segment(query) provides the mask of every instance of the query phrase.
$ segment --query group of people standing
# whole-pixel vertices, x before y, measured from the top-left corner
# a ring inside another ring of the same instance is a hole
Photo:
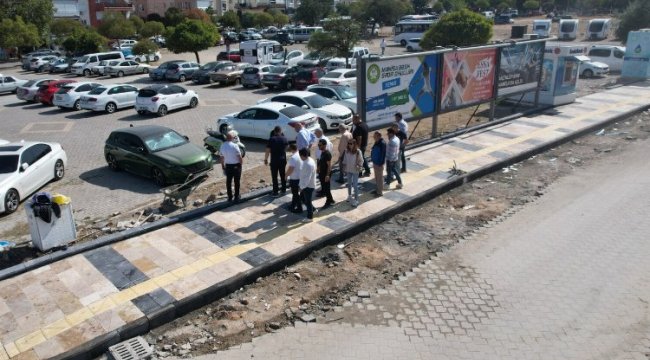
[[[359,178],[370,176],[371,172],[366,155],[369,137],[368,127],[356,114],[353,118],[353,128],[351,132],[346,125],[339,126],[340,138],[338,149],[338,158],[335,163],[332,152],[333,145],[320,128],[312,133],[300,123],[293,124],[296,134],[295,143],[290,143],[279,126],[274,128],[267,143],[264,164],[270,166],[272,178],[272,195],[276,197],[285,194],[288,187],[293,195],[289,210],[295,213],[303,213],[303,205],[307,213],[305,222],[312,221],[315,210],[312,202],[316,188],[316,178],[322,187],[317,195],[326,199],[323,210],[336,204],[331,192],[332,168],[337,162],[339,167],[339,175],[336,181],[340,183],[347,183],[348,196],[347,201],[355,208],[359,203]],[[402,189],[403,183],[400,174],[406,171],[405,147],[408,142],[408,125],[403,119],[401,113],[395,113],[395,121],[387,131],[387,141],[378,130],[373,133],[373,143],[370,154],[376,185],[375,196],[382,196],[384,189],[389,187],[394,177],[397,182],[396,189]],[[221,161],[226,177],[228,200],[236,202],[239,198],[239,188],[243,159],[237,145],[231,142],[235,134],[229,133],[221,151]],[[235,184],[234,195],[231,188],[233,179]],[[314,155],[315,159],[311,157],[313,147]]]

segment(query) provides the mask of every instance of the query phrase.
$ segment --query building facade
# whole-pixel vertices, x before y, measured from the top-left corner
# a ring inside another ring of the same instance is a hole
[[[98,26],[105,13],[112,12],[119,12],[123,14],[128,18],[132,14],[134,9],[132,0],[53,0],[55,11],[54,18],[67,18],[76,19],[85,24],[93,26]]]
[[[184,11],[198,8],[198,0],[133,0],[134,10],[135,8],[135,14],[145,19],[150,14],[155,13],[163,17],[168,8],[174,7]]]

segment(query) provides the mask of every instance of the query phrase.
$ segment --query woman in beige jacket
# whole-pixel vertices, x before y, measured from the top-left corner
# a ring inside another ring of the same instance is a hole
[[[348,201],[354,207],[358,206],[359,192],[358,179],[360,170],[363,165],[363,156],[360,149],[359,150],[358,145],[354,139],[350,139],[347,144],[347,148],[344,153],[343,158],[343,169],[347,176]],[[351,195],[354,191],[354,197]]]

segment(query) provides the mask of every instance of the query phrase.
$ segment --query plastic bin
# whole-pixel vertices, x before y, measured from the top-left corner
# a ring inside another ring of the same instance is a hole
[[[72,208],[70,203],[60,204],[61,216],[57,218],[53,213],[50,224],[36,216],[32,208],[32,200],[30,199],[26,204],[25,209],[30,230],[33,245],[41,251],[45,251],[59,247],[64,247],[76,239],[76,228],[73,216]]]
[[[524,36],[528,31],[527,32],[528,26],[526,25],[512,25],[511,28],[511,38],[523,38]]]

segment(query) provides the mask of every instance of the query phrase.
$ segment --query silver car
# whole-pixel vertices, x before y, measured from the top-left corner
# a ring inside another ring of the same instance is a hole
[[[106,74],[112,77],[121,77],[125,75],[140,74],[148,74],[151,66],[146,64],[141,64],[132,60],[120,61],[117,65],[107,66],[105,69]]]
[[[258,87],[262,86],[262,77],[269,72],[273,65],[258,65],[245,68],[241,76],[241,83],[243,87]]]
[[[92,73],[99,76],[103,76],[106,75],[105,70],[106,66],[114,66],[120,63],[120,61],[118,60],[103,60],[97,65],[92,67],[91,69]]]
[[[93,89],[85,95],[81,95],[80,107],[83,109],[97,111],[105,111],[109,113],[113,113],[117,110],[122,108],[133,107],[135,104],[139,89],[129,84],[111,84],[109,85],[103,85]]]
[[[320,95],[336,103],[344,106],[350,109],[355,115],[358,111],[357,104],[357,93],[354,89],[344,85],[323,85],[317,84],[308,86],[306,90]]]
[[[0,74],[0,93],[7,92],[11,92],[15,93],[17,91],[18,87],[23,85],[23,84],[27,83],[27,80],[24,80],[18,79],[12,76],[5,76],[2,74]]]
[[[17,97],[18,99],[27,101],[31,102],[36,101],[35,98],[39,89],[40,85],[47,85],[51,82],[56,80],[53,79],[43,79],[39,80],[31,80],[18,87],[16,91]]]

